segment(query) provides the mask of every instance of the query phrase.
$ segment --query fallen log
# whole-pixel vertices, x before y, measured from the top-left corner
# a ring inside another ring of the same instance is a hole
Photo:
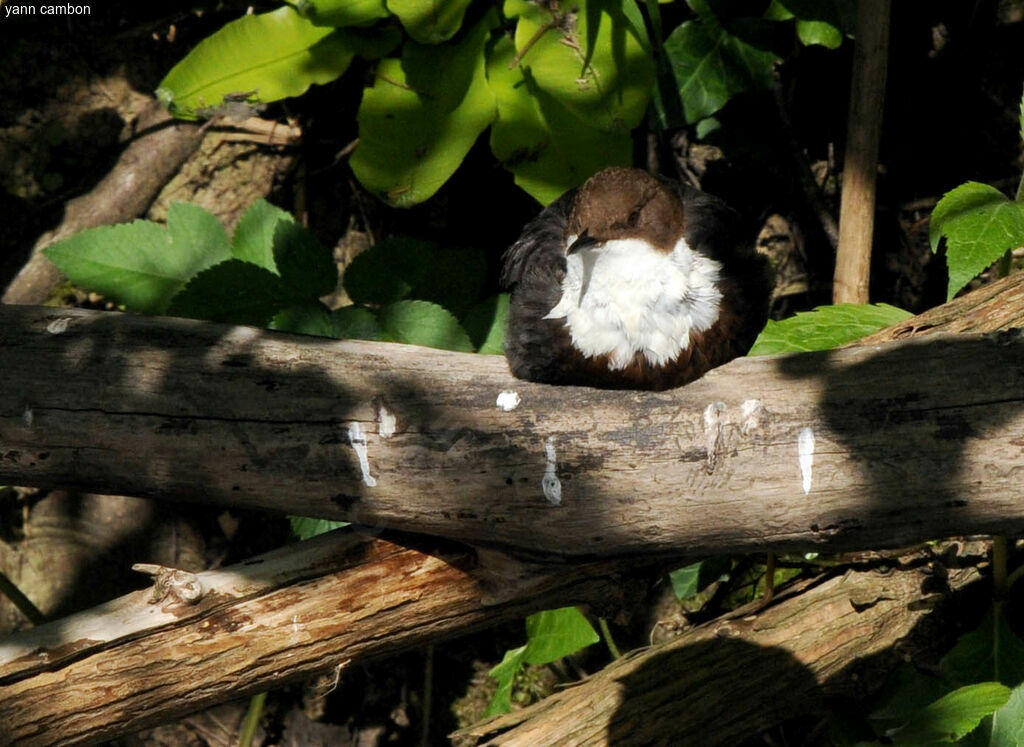
[[[1024,428],[1024,341],[1016,334],[938,336],[820,353],[736,360],[686,387],[668,392],[623,392],[537,385],[511,379],[502,359],[392,344],[325,340],[181,319],[149,318],[112,313],[0,306],[0,354],[5,363],[5,385],[0,395],[0,482],[30,486],[67,485],[93,491],[190,500],[337,519],[543,555],[584,558],[631,554],[708,555],[771,549],[829,551],[897,546],[950,535],[1024,532],[1024,505],[1018,499]]]

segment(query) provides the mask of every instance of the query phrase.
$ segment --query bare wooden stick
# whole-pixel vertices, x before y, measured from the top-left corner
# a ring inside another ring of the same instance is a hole
[[[950,590],[961,589],[980,576],[974,568],[951,568],[941,585],[930,583],[930,567],[898,571],[850,571],[750,617],[720,620],[689,631],[669,644],[648,649],[616,661],[581,684],[556,693],[530,707],[463,730],[458,736],[472,736],[488,745],[577,744],[626,745],[667,744],[734,745],[797,715],[821,713],[825,696],[863,697],[880,684],[878,675],[899,662],[898,643],[933,652],[936,641],[925,622]]]
[[[622,584],[615,563],[605,562],[567,568],[527,566],[488,552],[482,562],[467,548],[430,548],[431,555],[384,541],[364,539],[346,530],[268,553],[223,570],[187,574],[202,593],[198,600],[146,590],[130,594],[100,607],[11,636],[0,642],[0,743],[26,745],[75,744],[112,738],[219,703],[334,669],[342,669],[351,661],[389,655],[523,616],[543,608],[583,602],[606,603],[619,597]]]
[[[68,202],[64,219],[58,227],[39,238],[27,263],[3,293],[2,302],[10,304],[40,304],[46,302],[64,279],[62,273],[42,254],[42,250],[53,243],[88,228],[130,220],[144,213],[159,191],[199,145],[203,135],[198,125],[174,121],[161,104],[155,100],[140,116],[137,129],[144,133],[127,146],[110,172],[92,191]]]
[[[816,354],[738,360],[676,391],[630,393],[528,384],[509,377],[502,359],[389,344],[325,340],[184,320],[26,307],[1,307],[0,354],[6,382],[0,394],[0,482],[31,485],[70,484],[88,489],[316,515],[537,553],[582,558],[636,553],[709,554],[760,550],[880,548],[956,534],[1024,532],[1024,505],[1019,500],[1020,441],[1024,438],[1024,341],[1014,335],[944,336]],[[496,404],[501,391],[515,392],[521,402],[507,411]]]
[[[891,0],[862,0],[858,4],[856,35],[848,124],[848,137],[843,170],[838,250],[834,280],[834,303],[865,303],[869,301],[869,284],[874,222],[876,177],[887,67]]]

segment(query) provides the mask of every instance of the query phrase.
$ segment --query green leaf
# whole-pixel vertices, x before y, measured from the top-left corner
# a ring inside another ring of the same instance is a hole
[[[280,275],[284,281],[292,287],[296,297],[316,298],[334,292],[338,283],[338,270],[332,256],[305,227],[293,222],[282,221],[277,224],[274,233],[274,259]]]
[[[199,44],[171,70],[158,87],[157,95],[176,117],[191,119],[227,112],[233,102],[269,102],[304,93],[311,84],[322,84],[335,79],[347,70],[355,52],[350,35],[314,24],[286,5],[270,13],[245,16],[229,23]]]
[[[987,744],[993,747],[1024,747],[1024,685],[1018,685],[1012,692],[1009,699],[1004,706],[994,713],[992,717],[990,737]]]
[[[279,222],[293,223],[294,219],[289,213],[271,204],[263,199],[258,199],[246,212],[236,226],[232,242],[232,256],[276,273],[278,269],[274,257],[274,233]]]
[[[214,321],[263,327],[267,326],[277,312],[296,301],[291,291],[279,276],[261,267],[236,259],[230,259],[199,273],[171,301],[168,312],[173,315]]]
[[[463,325],[470,337],[479,354],[496,355],[504,355],[504,342],[510,298],[509,294],[503,293],[492,296],[471,309],[463,319]]]
[[[295,516],[289,516],[292,532],[298,539],[303,540],[309,539],[315,536],[326,533],[335,529],[348,526],[349,522],[334,521],[318,518]]]
[[[598,635],[584,615],[575,606],[555,610],[543,611],[530,616],[526,620],[528,642],[525,646],[506,652],[502,662],[491,670],[490,675],[499,680],[499,688],[489,707],[487,715],[506,713],[512,708],[510,699],[514,678],[524,664],[543,665],[572,654],[601,640]]]
[[[359,143],[350,161],[353,171],[361,183],[391,205],[405,207],[419,203],[433,195],[456,170],[481,132],[491,124],[496,112],[494,98],[486,82],[484,62],[484,44],[497,21],[496,15],[490,11],[459,43],[431,46],[407,43],[401,60],[381,59],[373,86],[365,90],[358,116],[360,131]]]
[[[371,305],[383,305],[406,299],[426,300],[442,305],[458,317],[464,315],[471,306],[480,300],[487,277],[487,257],[483,252],[469,248],[438,248],[427,242],[397,236],[381,242],[355,257],[346,269],[343,281],[346,292],[355,303]]]
[[[937,251],[941,236],[946,238],[949,275],[947,300],[951,298],[971,280],[1010,250],[1024,244],[1024,202],[1013,202],[992,186],[969,181],[947,193],[936,206],[931,216],[930,237],[933,251]]]
[[[378,320],[384,333],[389,339],[403,343],[463,352],[473,352],[474,348],[470,338],[453,315],[440,306],[423,301],[401,301],[381,309],[378,315]]]
[[[560,609],[544,611],[529,616],[526,621],[527,634],[529,641],[524,656],[524,662],[539,665],[550,663],[598,642],[601,639],[590,623],[577,607],[566,607]]]
[[[302,334],[321,337],[335,337],[335,326],[332,320],[330,310],[318,301],[289,307],[281,311],[274,316],[269,326],[273,329],[298,334]]]
[[[341,339],[383,340],[388,339],[376,317],[370,310],[355,305],[337,309],[331,313],[332,336]]]
[[[1013,688],[1024,681],[1024,644],[1009,626],[1004,616],[991,609],[976,629],[962,636],[954,647],[942,660],[940,664],[944,678],[955,686],[986,681],[998,681]]]
[[[199,207],[183,203],[176,203],[169,209],[166,229],[152,222],[141,221],[86,230],[50,246],[44,253],[76,285],[98,293],[136,312],[152,314],[163,313],[172,297],[181,290],[187,280],[202,270],[228,258],[231,250],[224,229],[216,217]]]
[[[999,683],[986,682],[967,686],[954,691],[933,702],[920,711],[904,725],[885,734],[896,744],[928,744],[936,742],[952,742],[960,739],[977,727],[981,719],[999,709],[1008,701],[1011,692],[1009,688]]]
[[[338,27],[369,24],[380,18],[388,17],[389,13],[383,0],[299,0],[295,2],[288,2],[302,14],[318,25]]]
[[[486,717],[507,713],[511,711],[511,694],[515,678],[523,666],[527,644],[519,648],[506,651],[503,661],[490,670],[489,675],[498,680],[498,688],[485,714]]]
[[[682,600],[692,597],[714,582],[728,577],[728,573],[731,569],[731,563],[728,558],[719,557],[697,562],[670,572],[669,576],[676,598]]]
[[[664,50],[674,75],[686,123],[695,123],[717,112],[735,95],[752,90],[766,89],[773,84],[773,65],[777,58],[772,52],[761,50],[731,34],[709,13],[700,15],[699,19],[685,22],[676,28],[665,41]]]
[[[858,339],[911,317],[910,313],[888,304],[838,304],[840,305],[818,307],[810,312],[799,312],[794,317],[778,322],[770,320],[755,342],[749,354],[757,355],[828,350]]]
[[[833,27],[842,35],[852,35],[855,29],[856,19],[856,3],[848,0],[774,0],[773,5],[782,5],[792,16],[805,21],[823,22]]]
[[[549,94],[573,114],[578,121],[608,132],[626,134],[643,120],[654,81],[654,64],[648,50],[646,37],[638,38],[635,23],[623,12],[621,3],[581,0],[569,4],[563,3],[551,10],[540,3],[506,0],[505,16],[518,19],[515,36],[515,48],[522,56],[519,62],[529,73],[538,88]]]
[[[398,17],[408,34],[417,42],[424,44],[437,44],[448,40],[457,32],[462,24],[464,13],[471,0],[388,0],[388,9]]]
[[[488,79],[496,100],[498,116],[491,130],[490,142],[492,151],[505,168],[514,174],[515,183],[544,205],[549,204],[570,189],[580,185],[591,175],[608,166],[629,165],[632,161],[632,140],[628,133],[606,131],[593,127],[573,114],[554,96],[539,86],[530,72],[522,64],[510,70],[509,65],[516,53],[510,38],[502,37],[490,49],[487,59]]]
[[[798,20],[796,24],[798,37],[805,46],[820,45],[830,49],[836,49],[842,45],[843,35],[839,29],[829,23],[821,21]]]
[[[869,718],[883,728],[897,727],[906,722],[927,705],[951,692],[954,688],[939,678],[921,673],[912,663],[903,663],[890,673],[877,699],[878,704],[871,712]]]

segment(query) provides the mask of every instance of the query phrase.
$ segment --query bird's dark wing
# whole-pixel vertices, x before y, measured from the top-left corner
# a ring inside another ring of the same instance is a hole
[[[563,248],[565,230],[577,190],[569,191],[550,205],[525,226],[519,238],[504,254],[501,284],[510,291],[521,282],[526,272],[552,273],[560,281],[564,273],[565,263]]]

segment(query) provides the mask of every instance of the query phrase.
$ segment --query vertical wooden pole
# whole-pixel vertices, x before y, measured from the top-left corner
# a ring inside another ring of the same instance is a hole
[[[838,251],[834,280],[833,299],[835,303],[866,303],[869,299],[869,284],[875,205],[876,176],[888,57],[891,0],[859,0],[848,125],[848,137],[843,172]]]

